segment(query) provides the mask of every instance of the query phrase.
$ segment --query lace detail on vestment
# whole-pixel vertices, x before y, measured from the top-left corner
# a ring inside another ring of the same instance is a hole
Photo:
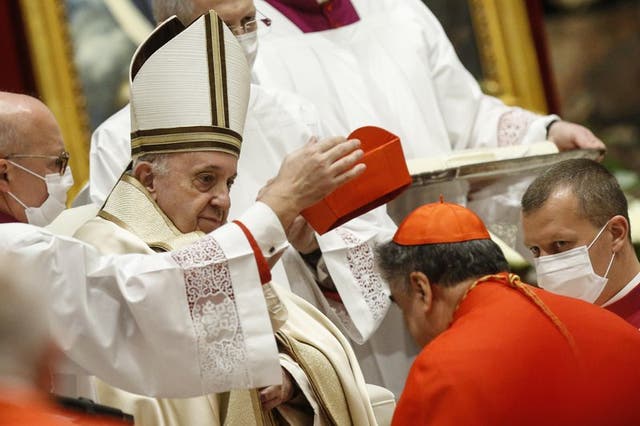
[[[249,383],[250,374],[247,368],[247,355],[244,335],[241,327],[239,315],[236,309],[235,300],[228,263],[223,251],[213,237],[206,236],[191,246],[172,252],[172,257],[183,270],[189,308],[193,320],[204,383],[214,383],[216,388],[225,389],[236,387],[241,383]]]
[[[513,108],[501,115],[498,124],[498,146],[520,145],[525,136],[530,125],[538,116],[535,114],[520,108]]]
[[[349,268],[364,298],[366,304],[373,317],[374,321],[381,319],[385,314],[390,303],[388,296],[388,292],[379,273],[375,271],[373,251],[369,245],[347,230],[343,228],[339,228],[336,230],[347,246],[347,251],[346,256]]]

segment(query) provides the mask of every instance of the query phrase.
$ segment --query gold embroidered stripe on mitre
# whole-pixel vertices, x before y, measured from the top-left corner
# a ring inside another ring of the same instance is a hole
[[[191,126],[193,127],[169,128],[146,130],[139,130],[131,133],[131,151],[132,157],[148,154],[170,153],[196,151],[224,151],[237,157],[240,153],[242,138],[239,134],[228,128],[212,126]]]
[[[205,18],[207,52],[207,56],[209,75],[210,96],[212,116],[212,123],[215,125],[225,127],[229,126],[229,107],[228,102],[225,46],[223,30],[223,25],[220,20],[216,19],[209,14]]]

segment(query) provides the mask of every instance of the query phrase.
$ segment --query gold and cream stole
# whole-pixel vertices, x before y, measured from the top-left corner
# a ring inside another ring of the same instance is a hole
[[[187,246],[205,235],[199,231],[184,234],[178,229],[153,200],[150,194],[138,180],[127,174],[123,174],[100,210],[98,216],[113,223],[130,232],[140,238],[154,251],[169,251]]]

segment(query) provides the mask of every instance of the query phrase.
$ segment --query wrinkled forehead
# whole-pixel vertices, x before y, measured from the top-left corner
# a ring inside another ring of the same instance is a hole
[[[237,171],[237,163],[238,159],[235,155],[221,151],[194,151],[190,152],[183,152],[166,154],[167,163],[171,169],[193,170],[204,169],[208,168],[223,171],[229,174],[235,174]]]

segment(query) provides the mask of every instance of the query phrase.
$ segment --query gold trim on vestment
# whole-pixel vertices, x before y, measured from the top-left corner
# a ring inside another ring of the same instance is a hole
[[[219,410],[219,425],[246,426],[276,426],[278,423],[270,412],[263,412],[258,390],[254,389],[252,390],[236,390],[207,396],[209,401],[213,406],[217,406]]]
[[[480,83],[485,93],[498,97],[509,105],[515,105],[542,114],[547,113],[548,108],[544,93],[544,86],[534,44],[531,25],[524,0],[468,0],[472,22],[481,62],[483,76]]]
[[[297,362],[306,374],[318,402],[322,417],[325,423],[336,425],[348,425],[352,423],[349,409],[340,380],[330,361],[319,348],[291,337],[278,330],[276,337],[282,349]]]
[[[128,174],[124,174],[115,186],[98,215],[104,219],[112,222],[140,238],[153,249],[159,251],[170,251],[184,247],[202,237],[203,233],[199,231],[183,234],[162,211],[146,189],[138,180]],[[220,407],[220,425],[249,426],[268,426],[277,424],[271,413],[265,413],[262,409],[258,390],[237,390],[207,396],[209,404]]]

